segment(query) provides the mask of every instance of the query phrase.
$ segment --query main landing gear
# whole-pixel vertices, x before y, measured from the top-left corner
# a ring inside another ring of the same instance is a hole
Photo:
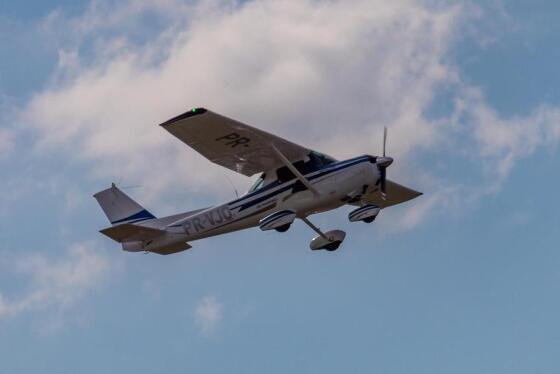
[[[319,228],[314,225],[305,217],[299,218],[305,223],[313,230],[320,235],[314,238],[310,243],[310,250],[319,250],[323,249],[329,251],[333,251],[337,250],[343,241],[346,235],[345,231],[339,230],[333,230],[323,233]]]

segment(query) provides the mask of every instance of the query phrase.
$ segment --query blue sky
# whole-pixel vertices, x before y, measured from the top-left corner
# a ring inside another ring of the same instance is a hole
[[[34,373],[165,372],[254,373],[315,372],[398,373],[557,373],[560,366],[560,305],[556,293],[560,279],[558,246],[560,217],[558,213],[560,116],[560,76],[557,72],[560,5],[553,1],[453,2],[380,1],[330,2],[167,2],[17,2],[0,4],[0,120],[1,199],[0,204],[0,373]],[[340,158],[379,151],[382,127],[389,127],[389,152],[397,159],[388,176],[426,193],[421,198],[382,213],[374,225],[348,223],[346,208],[312,218],[321,228],[343,228],[349,236],[338,252],[313,254],[307,246],[314,233],[300,223],[283,235],[250,230],[192,243],[193,249],[172,257],[127,253],[97,232],[108,224],[91,195],[114,182],[142,187],[125,190],[157,215],[193,209],[233,197],[226,175],[242,191],[252,181],[212,165],[159,129],[157,124],[195,105],[202,105]]]

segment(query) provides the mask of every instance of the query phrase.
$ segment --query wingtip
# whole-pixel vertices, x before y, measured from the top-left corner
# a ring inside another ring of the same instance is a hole
[[[170,119],[164,122],[159,124],[159,126],[165,127],[174,123],[181,120],[189,118],[194,116],[201,115],[207,112],[207,109],[206,109],[202,107],[195,107],[190,110]]]
[[[418,198],[419,197],[423,195],[423,192],[414,191],[417,192],[413,195],[412,199]]]

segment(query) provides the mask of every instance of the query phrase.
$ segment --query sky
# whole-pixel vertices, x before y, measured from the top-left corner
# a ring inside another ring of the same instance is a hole
[[[560,368],[559,228],[560,151],[559,3],[551,0],[471,1],[270,1],[101,0],[0,2],[0,373],[154,373],[288,373],[557,373]],[[346,230],[346,240],[337,252],[310,252],[308,245],[315,233],[299,222],[285,234],[248,230],[190,243],[193,249],[171,256],[125,252],[98,231],[109,224],[91,195],[115,182],[158,217],[223,202],[248,188],[253,180],[211,164],[156,125],[195,106],[202,106],[341,159],[380,152],[383,127],[389,128],[388,154],[395,159],[387,177],[425,193],[420,198],[382,212],[373,225],[348,222],[349,206],[310,218],[321,228]]]

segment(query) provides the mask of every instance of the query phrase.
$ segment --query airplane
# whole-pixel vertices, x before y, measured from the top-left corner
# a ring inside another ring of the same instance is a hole
[[[297,218],[318,234],[310,242],[310,250],[336,251],[347,235],[343,230],[322,231],[309,220],[310,215],[335,209],[347,205],[357,207],[347,215],[350,222],[373,222],[382,209],[411,200],[423,194],[385,178],[386,171],[394,159],[385,155],[387,128],[384,132],[382,156],[364,155],[340,161],[326,155],[203,108],[197,107],[159,125],[212,162],[249,177],[259,173],[259,177],[246,194],[227,203],[159,218],[155,216],[124,193],[113,183],[111,187],[93,195],[111,223],[110,227],[102,229],[101,233],[121,244],[123,250],[133,252],[150,252],[165,255],[176,253],[192,248],[188,242],[257,226],[263,231],[287,232]]]

